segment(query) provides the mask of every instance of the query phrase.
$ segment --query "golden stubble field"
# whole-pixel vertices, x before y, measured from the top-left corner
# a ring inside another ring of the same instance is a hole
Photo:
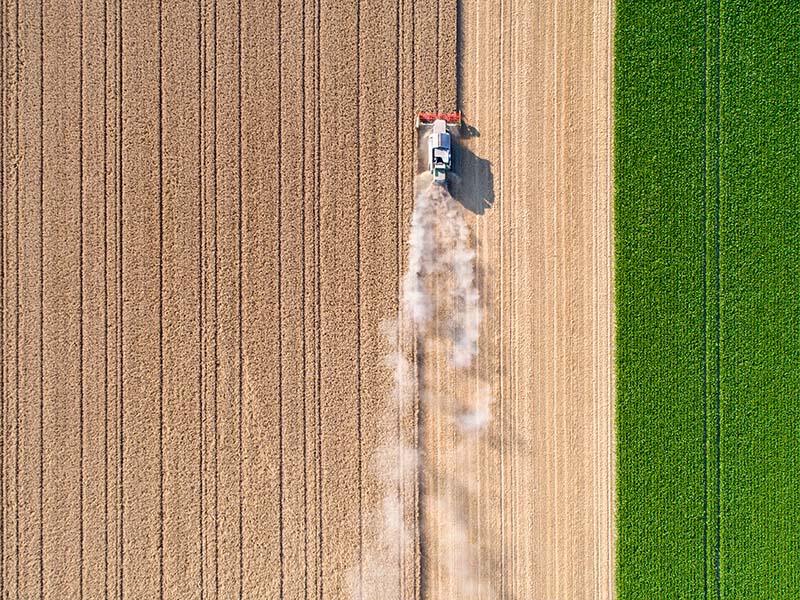
[[[59,598],[611,598],[613,594],[612,252],[610,154],[611,0],[573,2],[446,0],[179,1],[5,0],[2,6],[2,443],[1,598]],[[455,369],[439,340],[451,317],[436,317],[425,334],[395,326],[408,254],[416,164],[415,111],[459,107],[472,129],[455,161],[462,180],[454,195],[470,238],[481,316],[477,353],[467,370]],[[393,341],[411,368],[406,400],[398,402],[391,361]],[[469,433],[453,418],[474,406],[489,409],[481,431]]]

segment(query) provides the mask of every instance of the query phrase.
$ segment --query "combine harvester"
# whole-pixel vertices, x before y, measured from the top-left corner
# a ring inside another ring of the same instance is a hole
[[[416,120],[416,127],[418,134],[427,137],[427,144],[425,144],[427,169],[433,178],[433,183],[442,186],[447,185],[447,177],[452,167],[452,148],[451,131],[457,130],[462,126],[461,112],[442,113],[434,112],[420,112]]]

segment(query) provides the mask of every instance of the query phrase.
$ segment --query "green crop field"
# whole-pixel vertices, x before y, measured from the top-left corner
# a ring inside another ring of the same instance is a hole
[[[800,599],[800,2],[693,1],[689,2],[620,0],[616,4],[615,59],[615,226],[616,244],[618,513],[617,586],[619,599]]]

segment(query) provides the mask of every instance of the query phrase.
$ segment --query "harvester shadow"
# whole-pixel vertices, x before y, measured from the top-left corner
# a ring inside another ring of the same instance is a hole
[[[495,201],[494,180],[491,164],[488,160],[478,156],[460,140],[456,139],[454,145],[453,169],[455,176],[451,178],[449,189],[451,196],[466,209],[477,215],[482,215],[493,206]]]

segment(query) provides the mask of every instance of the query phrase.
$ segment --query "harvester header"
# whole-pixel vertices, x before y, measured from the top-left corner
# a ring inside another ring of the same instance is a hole
[[[443,120],[449,125],[460,126],[462,121],[461,112],[457,111],[455,112],[420,112],[417,117],[417,122],[416,124],[417,128],[422,124],[431,124],[438,120]]]

